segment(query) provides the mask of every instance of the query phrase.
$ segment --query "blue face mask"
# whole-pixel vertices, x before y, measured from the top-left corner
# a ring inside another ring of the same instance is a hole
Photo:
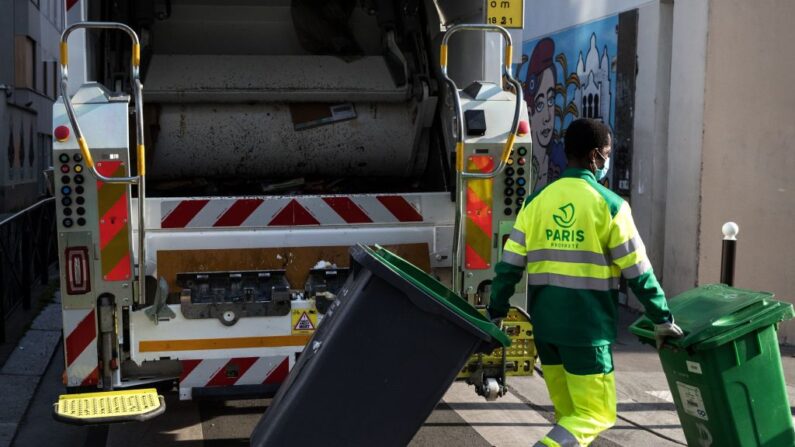
[[[596,153],[604,160],[604,164],[602,168],[597,168],[595,172],[595,176],[597,181],[602,181],[606,177],[610,167],[610,158],[605,158],[598,152]]]

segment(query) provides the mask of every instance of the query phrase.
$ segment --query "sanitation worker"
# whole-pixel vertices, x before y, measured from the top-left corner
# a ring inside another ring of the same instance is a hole
[[[524,274],[528,280],[528,310],[534,326],[535,341],[549,395],[554,406],[556,425],[536,446],[587,446],[603,431],[614,425],[616,418],[616,396],[611,347],[617,332],[617,299],[620,274],[625,277],[629,286],[644,306],[648,317],[654,322],[658,349],[665,337],[682,337],[682,331],[674,322],[662,290],[655,276],[632,218],[629,205],[617,195],[599,184],[608,171],[611,152],[611,138],[609,128],[599,120],[579,119],[571,123],[566,132],[564,143],[568,166],[560,178],[527,198],[505,245],[502,260],[496,266],[488,312],[493,320],[507,315],[510,297]]]

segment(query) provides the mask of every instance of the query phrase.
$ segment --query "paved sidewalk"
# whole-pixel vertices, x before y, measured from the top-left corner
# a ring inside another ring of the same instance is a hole
[[[32,398],[61,338],[62,324],[60,293],[56,292],[53,301],[41,311],[0,370],[0,394],[3,398],[4,403],[0,408],[0,447],[10,446],[17,429],[27,410]]]

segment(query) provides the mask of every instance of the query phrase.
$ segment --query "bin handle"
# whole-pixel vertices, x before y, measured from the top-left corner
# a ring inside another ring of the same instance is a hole
[[[651,339],[654,339],[655,337],[653,330],[650,330],[636,326],[635,333],[636,335]]]
[[[656,340],[656,336],[653,330],[647,329],[639,326],[635,326],[633,332],[636,336],[640,336],[652,340]],[[663,343],[662,348],[665,348],[675,350],[674,346],[669,344],[666,339]],[[685,332],[685,336],[687,335]]]
[[[446,308],[443,304],[435,300],[420,300],[415,296],[419,292],[424,292],[421,288],[402,278],[399,273],[395,271],[390,267],[376,260],[369,247],[362,244],[358,244],[350,249],[350,253],[352,258],[359,264],[366,267],[376,276],[380,276],[387,272],[390,276],[394,275],[402,280],[391,284],[391,285],[406,294],[407,298],[415,305],[424,312],[436,315],[441,315]],[[466,318],[454,312],[446,312],[447,315],[451,315],[463,325],[472,326]],[[478,328],[475,329],[481,334],[480,341],[489,341],[495,338],[490,334]]]

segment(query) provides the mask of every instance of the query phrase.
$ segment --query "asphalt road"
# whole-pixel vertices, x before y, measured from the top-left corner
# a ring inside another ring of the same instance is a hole
[[[145,446],[214,447],[248,446],[250,434],[267,407],[269,400],[253,399],[227,401],[179,401],[176,392],[167,395],[167,410],[164,415],[147,422],[115,424],[107,426],[83,427],[64,424],[51,419],[52,405],[65,390],[60,381],[64,363],[62,347],[58,346],[25,417],[21,423],[12,445],[17,447],[40,446],[75,447],[141,447]],[[412,441],[411,447],[439,446],[486,447],[491,445],[449,405],[441,402]],[[307,429],[311,431],[311,421],[306,421]]]

